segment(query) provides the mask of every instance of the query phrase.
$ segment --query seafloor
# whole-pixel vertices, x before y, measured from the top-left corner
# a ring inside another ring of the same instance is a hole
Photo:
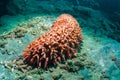
[[[111,21],[104,16],[100,11],[85,7],[81,6],[77,7],[80,9],[80,14],[76,13],[78,14],[72,15],[77,19],[80,24],[82,31],[83,40],[82,45],[77,57],[72,59],[69,59],[61,63],[58,63],[57,66],[46,68],[48,69],[38,68],[33,68],[23,63],[23,51],[27,45],[35,39],[49,30],[52,24],[55,20],[60,14],[61,13],[47,14],[32,14],[34,13],[27,15],[19,14],[11,16],[9,15],[1,17],[0,20],[2,24],[2,27],[0,27],[0,76],[0,80],[120,80],[120,43],[117,41],[113,39],[108,36],[106,36],[112,32],[110,25],[114,25]]]

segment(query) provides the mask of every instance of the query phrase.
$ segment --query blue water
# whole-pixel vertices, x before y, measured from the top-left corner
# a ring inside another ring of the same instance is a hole
[[[37,79],[44,80],[120,80],[120,35],[119,37],[120,31],[120,0],[14,0],[10,0],[4,1],[6,0],[1,0],[0,3],[0,75],[0,80],[39,80]],[[61,65],[65,65],[64,63],[57,66],[58,67],[53,67],[47,70],[42,69],[44,70],[40,74],[41,69],[37,68],[31,70],[27,72],[22,72],[18,69],[14,68],[16,64],[12,63],[9,65],[7,64],[14,60],[20,55],[23,55],[23,51],[28,44],[40,36],[50,30],[52,24],[56,19],[59,15],[64,14],[62,13],[66,13],[72,15],[78,22],[79,23],[82,30],[83,41],[80,53],[77,54],[81,55],[86,52],[86,57],[80,57],[80,56],[70,60],[74,63],[78,60],[81,60],[81,58],[85,59],[85,61],[78,63],[80,64],[84,63],[84,67],[80,68],[80,66],[73,65],[69,65],[70,67],[66,69],[61,69],[60,67]],[[95,65],[91,64],[94,63]]]

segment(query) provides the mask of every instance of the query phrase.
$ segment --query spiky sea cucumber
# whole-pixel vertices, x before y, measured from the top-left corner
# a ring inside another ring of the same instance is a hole
[[[73,58],[76,53],[77,53],[79,48],[80,48],[80,44],[82,41],[82,32],[80,27],[78,23],[71,15],[67,14],[63,14],[61,15],[60,15],[52,25],[51,29],[46,33],[41,36],[37,39],[30,43],[23,52],[24,54],[24,62],[30,65],[37,67],[43,67],[45,68],[49,66],[47,65],[56,65],[57,62],[60,62],[69,58]]]

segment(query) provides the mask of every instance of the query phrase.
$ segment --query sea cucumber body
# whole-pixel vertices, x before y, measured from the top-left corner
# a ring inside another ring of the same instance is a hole
[[[56,63],[66,59],[69,58],[73,58],[76,53],[77,53],[79,48],[80,48],[80,44],[82,41],[82,32],[77,21],[70,15],[68,14],[63,14],[59,16],[53,24],[50,30],[46,33],[41,36],[37,39],[30,43],[23,52],[24,52],[24,61],[29,64],[35,66],[39,67],[43,67],[45,68],[49,65],[54,64],[52,65],[56,65]]]

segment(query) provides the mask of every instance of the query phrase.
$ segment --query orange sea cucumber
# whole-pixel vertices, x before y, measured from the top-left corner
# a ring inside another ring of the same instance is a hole
[[[63,14],[59,16],[53,24],[50,30],[46,33],[41,36],[37,39],[30,43],[23,52],[24,52],[24,62],[37,67],[42,67],[46,68],[47,66],[52,64],[55,65],[56,65],[56,62],[60,62],[61,60],[65,60],[65,59],[74,57],[74,53],[75,54],[77,53],[79,48],[80,48],[80,44],[82,41],[82,32],[78,23],[71,15],[67,14]]]

